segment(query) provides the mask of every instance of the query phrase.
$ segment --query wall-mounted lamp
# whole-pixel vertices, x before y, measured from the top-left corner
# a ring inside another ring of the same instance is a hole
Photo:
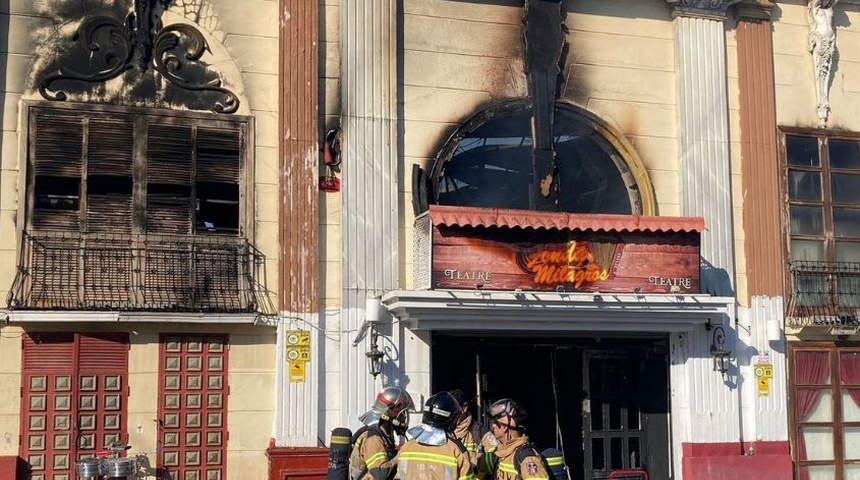
[[[365,332],[369,332],[370,336],[370,343],[369,350],[365,353],[368,363],[368,372],[375,378],[381,373],[382,367],[382,362],[385,355],[384,351],[379,349],[378,340],[379,333],[378,326],[382,319],[383,309],[380,297],[371,297],[366,299],[365,308],[365,321],[360,330],[359,335],[353,343],[353,345],[357,345],[364,337]]]
[[[724,374],[728,371],[728,367],[730,360],[731,351],[726,350],[724,347],[726,340],[725,330],[720,326],[713,326],[709,323],[705,326],[708,330],[713,329],[712,343],[710,349],[710,355],[712,358],[714,371],[718,371],[722,374]]]
[[[381,373],[382,365],[382,361],[384,357],[385,353],[378,348],[378,332],[376,322],[370,325],[370,349],[365,354],[368,360],[368,372],[375,378]]]

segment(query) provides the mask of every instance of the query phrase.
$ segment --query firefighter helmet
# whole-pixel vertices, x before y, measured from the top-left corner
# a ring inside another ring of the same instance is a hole
[[[491,405],[489,414],[492,420],[497,421],[502,418],[507,418],[506,426],[514,430],[521,431],[525,431],[525,423],[527,419],[527,413],[523,406],[511,399],[507,398],[496,401]]]
[[[422,423],[434,427],[447,431],[455,425],[460,411],[459,405],[454,397],[447,390],[436,394],[428,398],[424,405]]]
[[[385,388],[379,392],[370,410],[369,410],[359,417],[359,420],[366,425],[372,425],[382,422],[391,424],[398,433],[404,432],[408,425],[408,410],[414,408],[414,406],[411,396],[403,388],[391,386]]]

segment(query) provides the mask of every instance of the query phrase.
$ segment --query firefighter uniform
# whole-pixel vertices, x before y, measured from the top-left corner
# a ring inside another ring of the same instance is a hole
[[[494,476],[495,480],[548,480],[549,476],[543,464],[542,459],[533,452],[523,458],[518,471],[515,465],[515,456],[519,448],[529,442],[528,437],[524,435],[505,444],[500,444],[494,453],[498,458],[498,462],[495,469]]]
[[[350,480],[388,480],[391,476],[396,465],[394,460],[395,450],[393,444],[379,431],[374,426],[360,434],[356,440],[350,457],[349,468]]]
[[[453,440],[449,439],[442,445],[426,445],[421,443],[415,438],[405,443],[400,449],[396,457],[396,467],[395,480],[473,480],[472,468],[468,454],[458,445]]]
[[[482,444],[482,434],[479,423],[473,421],[472,415],[467,413],[462,416],[452,432],[455,438],[459,440],[467,450],[470,461],[473,466],[477,465],[480,456],[485,450]]]

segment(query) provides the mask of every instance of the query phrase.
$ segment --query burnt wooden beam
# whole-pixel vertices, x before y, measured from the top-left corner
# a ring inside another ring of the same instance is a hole
[[[525,63],[528,82],[529,96],[533,101],[532,122],[534,190],[530,196],[533,209],[544,210],[553,209],[557,192],[558,185],[554,178],[555,168],[555,154],[553,146],[554,107],[557,94],[557,80],[560,73],[559,63],[563,46],[562,17],[560,1],[556,0],[526,0],[524,7],[524,27]]]

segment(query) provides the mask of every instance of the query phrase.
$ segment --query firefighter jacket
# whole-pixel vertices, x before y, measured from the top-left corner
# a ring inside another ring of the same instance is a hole
[[[477,466],[482,454],[487,451],[491,451],[496,446],[490,445],[484,439],[486,433],[480,424],[474,420],[471,414],[467,413],[460,419],[453,432],[454,437],[460,441],[468,452],[470,462],[473,467]]]
[[[391,477],[396,466],[394,459],[396,451],[392,441],[381,431],[376,427],[371,427],[356,438],[350,458],[349,465],[349,472],[350,480],[387,480]]]
[[[407,441],[400,449],[396,457],[397,465],[394,480],[473,480],[472,468],[468,455],[464,448],[455,441],[449,438],[444,445],[434,446],[421,444],[415,439]]]
[[[495,453],[498,458],[498,462],[495,469],[494,476],[495,480],[548,480],[549,476],[543,464],[542,458],[533,452],[523,458],[518,471],[515,465],[515,456],[520,447],[528,443],[530,439],[525,435],[524,435],[505,444],[500,444]]]

